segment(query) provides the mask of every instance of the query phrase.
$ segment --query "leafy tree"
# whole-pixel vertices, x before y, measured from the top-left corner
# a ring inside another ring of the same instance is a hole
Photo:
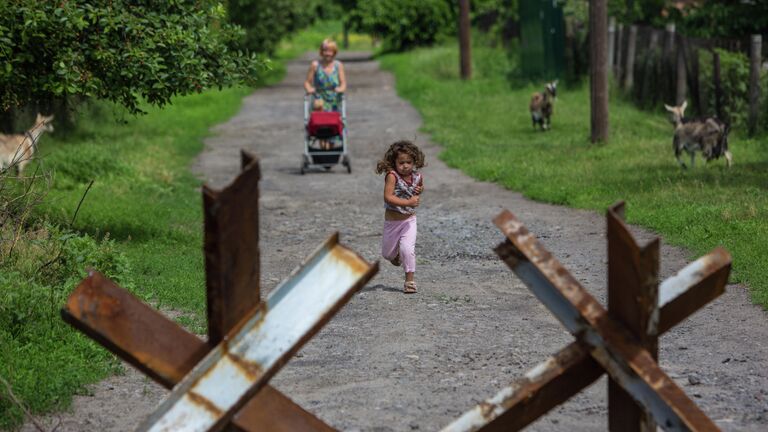
[[[701,5],[680,10],[672,10],[675,19],[679,21],[684,31],[688,34],[703,37],[742,37],[752,34],[764,33],[768,27],[768,1],[762,0],[723,0],[703,2]]]
[[[451,0],[358,0],[355,9],[350,12],[349,22],[353,30],[383,37],[386,48],[392,50],[405,50],[416,46],[433,44],[442,34],[456,34],[456,26],[457,6]]]
[[[323,11],[318,0],[230,0],[228,7],[231,22],[243,27],[245,31],[245,36],[240,42],[242,47],[253,52],[269,54],[273,53],[282,37],[296,30],[303,28],[312,23],[316,16],[323,15]]]
[[[243,33],[238,28],[222,21],[227,11],[222,4],[214,0],[173,0],[165,1],[133,0],[102,0],[57,2],[30,0],[0,0],[0,112],[9,112],[14,108],[72,96],[92,97],[109,100],[125,106],[133,113],[140,113],[139,103],[143,99],[159,107],[168,103],[173,96],[197,92],[206,88],[254,81],[266,65],[266,61],[231,49],[231,44]]]

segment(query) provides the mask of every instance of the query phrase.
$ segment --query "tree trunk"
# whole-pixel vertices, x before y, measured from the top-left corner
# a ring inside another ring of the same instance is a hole
[[[607,59],[607,9],[606,0],[592,0],[589,7],[590,19],[590,72],[591,114],[591,142],[606,142],[608,138],[608,94]]]
[[[460,10],[459,19],[460,70],[460,75],[463,80],[467,80],[471,78],[471,63],[470,40],[470,29],[469,8],[470,10],[469,0],[459,0],[459,6]]]

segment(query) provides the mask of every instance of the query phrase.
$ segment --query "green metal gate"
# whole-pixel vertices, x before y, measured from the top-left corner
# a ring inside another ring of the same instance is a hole
[[[549,80],[560,77],[565,69],[565,51],[564,20],[561,0],[519,0],[519,10],[521,30],[521,65],[523,74],[527,77],[534,79],[541,78]]]

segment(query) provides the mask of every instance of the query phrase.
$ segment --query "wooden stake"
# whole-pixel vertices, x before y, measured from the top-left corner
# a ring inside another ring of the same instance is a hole
[[[606,0],[591,0],[589,9],[590,13],[590,76],[591,106],[591,142],[606,142],[608,138],[609,117],[608,108],[607,50],[607,9]]]

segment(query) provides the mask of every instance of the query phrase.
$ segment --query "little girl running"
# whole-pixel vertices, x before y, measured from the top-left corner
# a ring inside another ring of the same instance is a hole
[[[404,265],[405,274],[404,293],[417,293],[414,273],[416,264],[415,253],[415,244],[417,233],[417,222],[415,209],[420,203],[420,195],[423,190],[423,177],[417,170],[425,165],[423,152],[414,144],[408,141],[398,141],[391,145],[381,160],[377,163],[376,174],[386,173],[384,191],[385,217],[382,241],[382,256],[396,266]]]

